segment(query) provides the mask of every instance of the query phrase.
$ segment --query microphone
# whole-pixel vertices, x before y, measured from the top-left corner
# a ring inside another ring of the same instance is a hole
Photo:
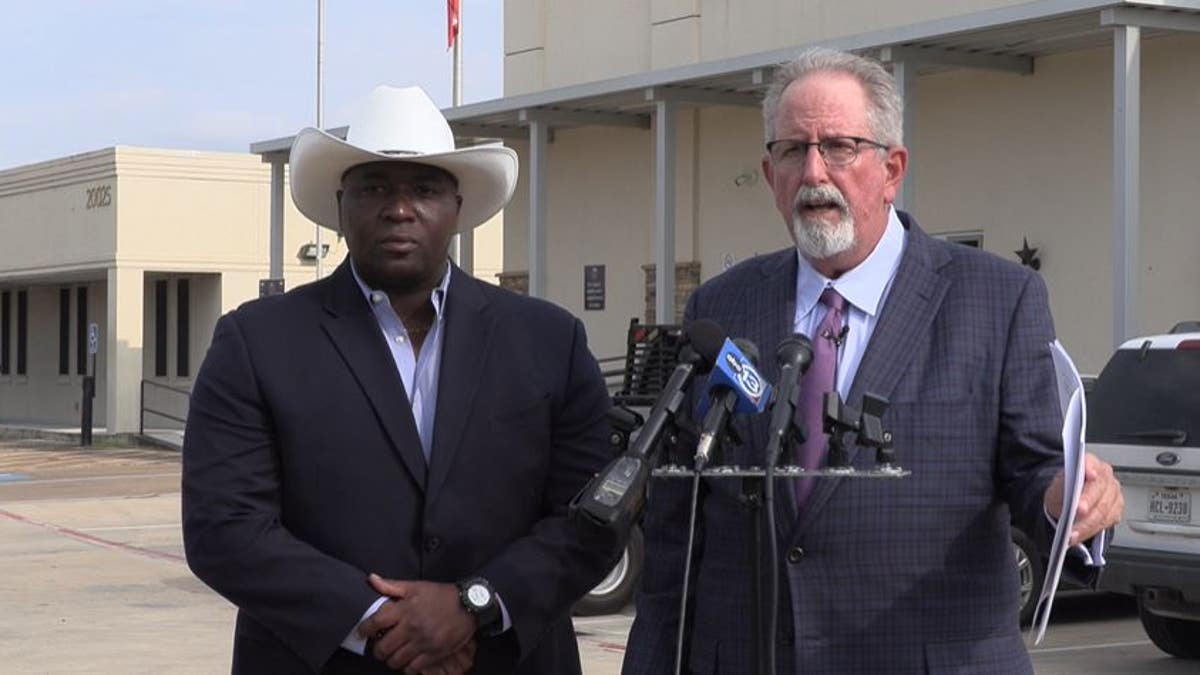
[[[705,319],[692,322],[683,329],[684,343],[680,351],[680,361],[651,409],[647,421],[628,450],[598,473],[574,498],[569,507],[571,519],[579,526],[623,533],[631,526],[642,506],[650,467],[649,459],[685,397],[684,391],[695,376],[709,371],[722,351],[724,331],[716,322]]]
[[[829,330],[824,331],[821,335],[822,338],[829,340],[834,344],[835,349],[840,347],[844,342],[849,330],[849,325],[844,325],[840,331],[836,334]]]
[[[799,380],[801,375],[806,372],[812,361],[812,346],[809,338],[802,334],[797,333],[787,337],[779,345],[776,352],[776,359],[780,369],[780,375],[774,391],[772,414],[768,430],[768,440],[765,452],[765,460],[767,467],[776,465],[791,431],[797,403],[796,396],[799,389]]]
[[[708,395],[700,411],[704,419],[694,461],[696,470],[701,470],[709,462],[714,445],[727,424],[731,413],[759,413],[763,411],[769,398],[771,387],[759,374],[755,367],[758,355],[757,347],[747,340],[740,339],[733,341],[727,339],[717,359],[708,382]]]

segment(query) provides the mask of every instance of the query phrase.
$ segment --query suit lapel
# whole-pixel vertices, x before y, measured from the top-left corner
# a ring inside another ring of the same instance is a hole
[[[900,213],[900,218],[908,231],[906,248],[884,306],[851,386],[848,405],[860,409],[864,393],[890,398],[913,355],[921,351],[919,345],[929,340],[928,329],[940,307],[950,282],[937,271],[947,261],[931,245],[929,238],[907,214]],[[821,509],[844,479],[839,477],[818,479],[803,515],[797,525],[797,531],[803,531]],[[852,464],[861,450],[855,445],[849,449]]]
[[[409,401],[391,355],[382,337],[378,323],[354,279],[347,260],[330,276],[322,326],[364,391],[394,448],[418,485],[424,487],[426,483],[426,465]]]
[[[427,503],[433,503],[450,470],[461,447],[466,428],[470,424],[474,401],[478,391],[494,327],[494,317],[488,309],[487,301],[473,279],[454,266],[446,300],[437,401],[432,442],[430,476]]]

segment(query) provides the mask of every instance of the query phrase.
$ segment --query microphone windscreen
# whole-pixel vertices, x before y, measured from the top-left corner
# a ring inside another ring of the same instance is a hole
[[[797,333],[787,337],[779,344],[776,354],[777,363],[781,367],[788,365],[797,365],[801,373],[806,371],[812,360],[812,347],[810,339],[805,335]]]
[[[700,357],[703,364],[710,368],[715,361],[723,346],[726,336],[724,329],[717,323],[709,319],[699,319],[688,324],[684,329],[684,334],[691,347]]]

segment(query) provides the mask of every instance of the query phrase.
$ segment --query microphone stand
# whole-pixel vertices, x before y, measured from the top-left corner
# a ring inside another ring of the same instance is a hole
[[[696,469],[693,473],[693,478],[688,528],[688,538],[685,556],[684,572],[680,600],[679,623],[677,637],[674,675],[680,675],[683,662],[683,646],[685,641],[688,592],[695,535],[695,525],[698,503],[698,494],[702,472]]]
[[[752,652],[752,673],[774,672],[764,670],[762,647],[767,644],[762,626],[763,594],[762,582],[763,568],[762,542],[764,525],[762,516],[764,501],[767,505],[766,514],[771,527],[768,532],[771,545],[775,547],[773,503],[772,469],[768,468],[764,486],[764,477],[752,476],[743,477],[741,501],[746,508],[752,535],[749,541],[749,555],[751,562],[751,634],[755,648]],[[770,559],[774,560],[776,552],[772,552]]]
[[[683,651],[699,489],[701,478],[743,478],[743,500],[757,517],[761,503],[765,503],[772,571],[769,581],[771,611],[768,620],[769,632],[763,633],[761,616],[762,604],[761,594],[762,560],[761,550],[762,520],[757,518],[751,541],[753,565],[751,585],[753,611],[751,629],[754,648],[752,654],[753,668],[750,672],[775,674],[776,640],[778,605],[778,555],[774,513],[774,481],[777,477],[793,479],[811,477],[897,479],[911,475],[911,471],[896,465],[891,433],[883,428],[882,417],[888,406],[886,398],[865,394],[862,411],[845,406],[836,391],[824,395],[823,429],[830,434],[829,456],[826,468],[808,469],[798,466],[775,466],[780,453],[770,443],[763,467],[727,465],[706,467],[702,461],[691,468],[675,465],[660,467],[650,473],[657,478],[692,478],[692,490],[676,649],[675,675],[680,675],[683,662]],[[857,435],[858,444],[875,450],[875,467],[868,469],[857,469],[849,464],[844,436],[851,433]],[[803,431],[793,424],[790,428],[792,438],[802,437]],[[715,444],[719,447],[725,436],[732,436],[732,430],[728,430]]]
[[[767,621],[766,632],[758,637],[757,646],[766,656],[764,670],[759,670],[758,663],[761,659],[755,658],[755,671],[773,675],[777,672],[775,635],[778,629],[778,539],[776,535],[776,518],[774,492],[777,465],[782,447],[786,447],[788,440],[804,443],[805,433],[792,419],[783,438],[769,440],[764,460],[764,492],[766,528],[768,536],[768,555],[771,565],[767,580]],[[761,592],[761,553],[760,544],[756,540],[755,577],[755,596],[752,630],[759,625],[763,603],[758,596]],[[788,400],[779,400],[775,405],[786,405],[790,420],[794,416],[795,402],[789,395]],[[758,518],[757,527],[762,529],[762,521]]]

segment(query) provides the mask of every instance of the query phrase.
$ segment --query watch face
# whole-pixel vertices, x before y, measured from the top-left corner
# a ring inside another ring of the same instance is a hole
[[[477,607],[482,608],[489,604],[491,597],[491,593],[487,587],[480,584],[473,584],[467,588],[467,597],[471,604]]]

